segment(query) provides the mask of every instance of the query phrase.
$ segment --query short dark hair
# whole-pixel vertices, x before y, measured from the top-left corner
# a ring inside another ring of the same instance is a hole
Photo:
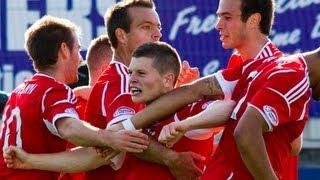
[[[35,70],[43,70],[48,68],[56,64],[58,56],[58,52],[60,47],[63,42],[67,44],[68,48],[73,49],[73,44],[75,40],[75,35],[78,35],[79,29],[76,25],[68,20],[60,18],[49,16],[45,16],[35,22],[25,33],[25,48],[30,58],[33,62],[33,67],[34,65]]]
[[[130,26],[132,22],[132,16],[131,18],[128,12],[128,9],[132,7],[139,7],[155,9],[155,6],[152,0],[129,0],[127,1],[120,2],[111,7],[107,12],[105,16],[105,24],[107,28],[107,31],[111,45],[113,48],[117,48],[118,42],[115,33],[116,29],[119,28],[123,29],[126,33],[130,32]]]
[[[274,0],[241,0],[241,8],[240,6],[241,14],[241,20],[244,22],[246,22],[251,15],[255,13],[259,13],[261,15],[260,30],[262,33],[268,36],[270,34],[274,19]]]
[[[174,84],[175,84],[177,80],[180,73],[181,67],[181,62],[180,57],[175,48],[164,42],[149,42],[142,45],[135,50],[133,54],[133,57],[137,58],[141,57],[145,57],[153,59],[153,61],[152,66],[162,75],[166,73],[171,72],[175,75]]]
[[[96,66],[101,66],[102,62],[100,62],[100,61],[104,61],[107,59],[102,59],[99,61],[99,57],[101,57],[112,56],[112,52],[111,47],[109,41],[109,39],[107,35],[101,35],[96,38],[92,40],[88,48],[86,56],[87,64],[90,72],[91,69],[92,70],[99,68]],[[98,60],[99,62],[97,62]]]

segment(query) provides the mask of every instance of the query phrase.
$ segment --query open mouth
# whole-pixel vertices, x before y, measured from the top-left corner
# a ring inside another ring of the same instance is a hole
[[[142,90],[136,87],[131,87],[130,90],[132,96],[136,96],[142,93]]]

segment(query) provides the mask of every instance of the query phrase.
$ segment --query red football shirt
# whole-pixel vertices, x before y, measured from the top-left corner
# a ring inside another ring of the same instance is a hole
[[[98,82],[94,86],[89,98],[86,109],[85,115],[85,119],[92,125],[103,129],[107,127],[108,124],[116,123],[120,121],[124,120],[132,116],[142,108],[143,106],[132,102],[131,95],[129,89],[129,80],[130,76],[128,73],[128,68],[123,64],[117,61],[112,61],[107,69],[103,73],[99,78]],[[94,170],[88,171],[86,174],[86,179],[120,179],[126,175],[128,168],[125,166],[129,163],[124,163],[123,167],[119,171],[115,171],[109,166],[102,166]]]
[[[75,88],[77,89],[73,89],[73,91],[75,94],[77,98],[76,107],[76,109],[79,115],[79,118],[84,121],[86,120],[84,118],[85,114],[85,110],[87,102],[87,100],[85,97],[77,95],[76,92],[80,88]],[[59,179],[60,180],[83,180],[85,176],[85,173],[83,172],[80,172],[76,173],[61,173]],[[89,95],[90,91],[91,93],[91,86],[82,86],[80,87],[83,94],[84,92]],[[68,150],[69,149],[76,147],[73,144],[69,143],[67,145]]]
[[[86,121],[85,118],[85,110],[87,102],[87,100],[81,97],[77,97],[76,109],[79,115],[80,119]]]
[[[178,152],[184,152],[191,151],[206,157],[206,160],[210,160],[212,154],[213,146],[213,138],[214,132],[220,132],[218,131],[214,131],[211,129],[201,129],[197,130],[189,131],[171,148]],[[166,166],[161,165],[141,160],[135,157],[130,163],[130,171],[129,176],[125,179],[130,180],[151,180],[161,180],[165,179],[167,180],[174,179],[169,170]],[[195,115],[204,110],[211,101],[199,101],[182,108],[179,112],[175,113],[172,117],[164,121],[157,123],[149,128],[145,129],[147,133],[157,140],[160,134],[162,127],[172,122],[179,121],[186,119],[187,117]],[[205,166],[208,161],[204,163],[197,163],[198,167],[204,170]]]
[[[69,87],[44,74],[36,73],[31,80],[26,81],[14,90],[11,95],[5,108],[0,138],[1,153],[10,145],[14,145],[24,149],[26,152],[33,153],[52,153],[66,150],[66,141],[60,138],[55,125],[56,121],[63,117],[70,117],[78,119],[78,115],[75,109],[76,98]],[[54,172],[35,170],[19,170],[7,168],[2,156],[0,158],[0,179],[56,179],[59,174]]]
[[[284,165],[287,160],[288,154],[291,148],[290,143],[301,134],[308,116],[308,105],[310,98],[310,92],[306,65],[302,56],[292,56],[284,58],[277,58],[280,57],[276,55],[268,58],[249,60],[245,61],[241,67],[223,70],[217,73],[221,77],[217,79],[222,87],[225,83],[224,92],[231,94],[231,98],[237,102],[233,112],[231,118],[227,123],[224,132],[212,161],[205,174],[202,179],[219,179],[223,178],[246,179],[252,179],[252,177],[242,161],[233,137],[234,130],[242,116],[246,108],[250,106],[258,110],[262,115],[269,126],[269,132],[263,134],[270,161],[275,172],[279,179],[283,179],[284,169]]]

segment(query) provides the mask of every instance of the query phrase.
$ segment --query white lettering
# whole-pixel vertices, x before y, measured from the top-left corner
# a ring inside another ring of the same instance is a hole
[[[213,30],[217,19],[215,15],[213,14],[208,15],[204,20],[200,19],[197,15],[193,15],[193,16],[189,18],[187,17],[186,16],[196,11],[196,6],[191,6],[186,8],[179,12],[170,32],[169,37],[171,41],[175,40],[179,31],[179,29],[183,26],[187,26],[185,33],[195,35],[197,35],[201,33],[207,33]]]
[[[186,31],[188,33],[192,33],[190,34],[196,35],[200,33],[201,31],[201,27],[200,29],[201,23],[201,19],[196,16],[193,16],[191,19],[190,23]]]
[[[67,4],[68,6],[68,0],[47,0],[47,13],[50,15],[56,16],[68,19],[76,24],[80,26],[83,35],[81,40],[82,44],[82,46],[86,49],[90,42],[93,37],[92,36],[92,29],[90,20],[86,17],[90,14],[91,9],[91,5],[92,5],[90,0],[72,0],[72,9],[68,9]]]
[[[220,65],[220,64],[219,60],[214,60],[210,61],[203,69],[203,72],[202,72],[204,76],[206,76],[212,74],[217,71]]]
[[[201,33],[201,32],[205,32],[205,33],[209,32],[214,29],[214,27],[216,20],[216,16],[214,15],[209,15],[209,16],[205,18],[202,24],[201,23],[201,19],[200,19],[196,16],[192,17],[189,25],[186,31],[187,33],[191,32],[193,35],[197,35]]]
[[[34,73],[30,71],[24,70],[17,72],[15,76],[15,87],[16,87],[20,84],[24,82],[25,80],[30,79],[32,78],[30,77],[32,77]]]
[[[204,21],[202,25],[202,28],[200,29],[204,30],[202,31],[206,33],[212,31],[215,27],[216,21],[217,23],[217,19],[216,15],[212,14],[208,16],[207,16]]]
[[[184,17],[186,16],[186,15],[195,11],[196,9],[196,7],[195,6],[191,6],[187,8],[186,8],[178,13],[178,15],[174,23],[169,35],[169,39],[171,40],[175,40],[176,37],[179,30],[179,27],[188,23],[189,19]]]
[[[276,4],[276,12],[280,14],[283,13],[284,13],[289,10],[295,10],[301,8],[301,9],[304,8],[308,7],[308,6],[320,4],[320,0],[278,0],[278,2]]]
[[[3,90],[7,92],[11,92],[13,90],[14,86],[13,81],[14,83],[13,74],[13,65],[6,64],[4,65],[3,66]]]
[[[280,47],[281,46],[293,45],[298,43],[300,41],[301,37],[301,30],[296,28],[292,32],[286,31],[288,32],[278,33],[274,30],[271,33],[270,37],[275,44]]]
[[[27,86],[21,89],[18,89],[20,90],[16,93],[23,94],[30,94],[34,91],[37,86],[36,84],[28,84]]]
[[[313,39],[320,38],[320,14],[318,14],[316,19],[317,19],[315,26],[314,26],[312,31],[311,34],[311,39]]]
[[[27,5],[28,1],[14,0],[7,1],[7,21],[6,25],[7,25],[6,31],[7,43],[7,49],[8,51],[12,51],[23,50],[24,46],[24,33],[26,29],[27,31],[28,25],[29,25],[34,23],[40,16],[40,12],[32,10],[28,10]]]
[[[33,74],[33,72],[32,71],[24,70],[18,71],[14,76],[14,65],[10,64],[5,64],[2,66],[2,70],[3,70],[1,73],[1,66],[0,69],[0,79],[2,79],[2,83],[0,85],[0,89],[1,89],[7,92],[11,92],[13,89],[26,80],[31,78]]]

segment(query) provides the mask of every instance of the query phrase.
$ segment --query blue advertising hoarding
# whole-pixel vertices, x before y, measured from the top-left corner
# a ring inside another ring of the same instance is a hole
[[[18,84],[33,74],[31,61],[28,58],[23,48],[25,30],[33,23],[42,16],[46,14],[66,18],[74,22],[80,26],[82,30],[82,39],[83,49],[86,50],[90,40],[105,32],[103,17],[107,8],[118,1],[114,0],[1,0],[0,9],[0,33],[1,37],[0,46],[0,90],[4,90],[9,92]],[[176,47],[182,58],[189,61],[191,65],[199,67],[202,76],[215,72],[216,70],[224,67],[232,51],[223,49],[219,40],[218,34],[214,27],[217,17],[215,13],[218,6],[218,0],[155,0],[162,24],[162,40],[167,42]],[[276,14],[274,26],[270,39],[275,42],[282,51],[289,53],[299,52],[313,49],[320,46],[320,0],[276,0]],[[311,106],[311,116],[320,117],[320,104],[313,102]]]

